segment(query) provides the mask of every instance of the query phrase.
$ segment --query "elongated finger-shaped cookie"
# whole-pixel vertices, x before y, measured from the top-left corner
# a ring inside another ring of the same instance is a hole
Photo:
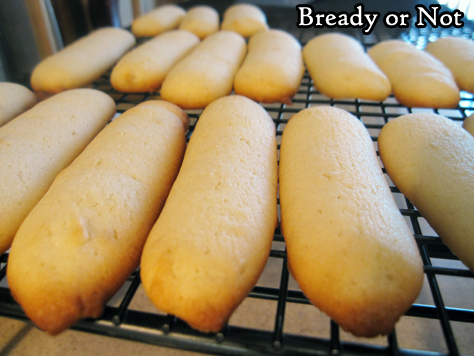
[[[331,33],[318,36],[309,41],[305,46],[303,51],[304,59],[310,75],[317,90],[323,94],[331,98],[356,98],[377,101],[383,101],[389,96],[392,90],[389,80],[373,61],[365,52],[361,44],[355,39],[346,35],[335,33]]]
[[[168,74],[164,81],[160,92],[163,99],[179,106],[184,109],[194,109],[203,108],[215,100],[231,93],[235,76],[246,54],[246,44],[244,39],[236,33],[228,31],[221,31],[208,37],[202,42],[185,58],[176,65]]]
[[[434,56],[444,64],[452,73],[459,88],[474,94],[474,42],[471,40],[459,37],[447,37],[445,38],[440,38],[434,42],[429,42],[426,47],[425,50]]]
[[[163,5],[153,10],[146,14],[139,17],[132,22],[131,31],[137,37],[151,37],[156,36],[164,32],[177,28],[182,20],[186,16],[186,11],[182,8],[173,4],[166,4],[168,5]]]
[[[141,104],[129,110],[116,119],[101,132],[72,164],[58,175],[51,187],[24,222],[18,232],[10,252],[7,274],[11,293],[23,308],[27,316],[40,328],[55,335],[84,317],[100,317],[105,304],[117,291],[138,265],[143,245],[150,230],[160,212],[179,169],[186,144],[185,133],[186,116],[179,108],[166,102],[150,101]]]
[[[381,42],[368,50],[368,53],[380,68],[387,76],[391,83],[394,96],[402,105],[410,107],[453,108],[457,106],[460,99],[460,95],[459,90],[450,71],[441,62],[431,55],[401,40],[391,40]]]
[[[234,95],[216,100],[204,110],[191,137],[181,169],[163,210],[145,245],[141,263],[141,277],[146,293],[159,309],[183,319],[193,327],[206,332],[217,332],[222,328],[234,310],[253,288],[263,269],[268,258],[277,221],[277,148],[274,122],[260,105],[242,96]]]
[[[115,113],[115,103],[109,96],[99,91],[91,89],[75,89],[58,94],[40,103],[0,128],[0,197],[0,253],[5,252],[9,247],[20,225],[36,204],[47,191],[57,174],[74,160],[94,137],[106,124]]]
[[[380,155],[389,176],[402,193],[411,201],[454,254],[472,271],[474,271],[474,222],[472,218],[474,211],[474,139],[471,135],[451,120],[439,115],[422,113],[404,115],[389,122],[382,130],[378,139]]]
[[[189,31],[195,34],[201,39],[203,39],[215,33],[219,30],[219,15],[217,11],[212,7],[202,5],[204,6],[196,6],[188,10],[185,17],[184,17],[179,26],[180,29]]]
[[[268,30],[268,26],[265,14],[263,12],[259,7],[251,4],[236,4],[228,8],[223,15],[223,21],[221,25],[221,30],[233,31],[245,37],[249,37],[255,34],[255,33]]]
[[[421,290],[423,278],[423,265],[413,235],[398,208],[383,175],[370,137],[366,129],[359,120],[344,110],[331,107],[314,107],[304,110],[292,117],[283,132],[280,154],[280,186],[281,224],[286,244],[290,271],[309,300],[346,330],[358,336],[371,337],[392,332],[396,322],[413,303]]]
[[[301,46],[295,38],[286,32],[279,30],[268,30],[270,31],[260,32],[251,37],[248,47],[248,53],[241,67],[237,73],[234,82],[234,89],[236,94],[242,95],[258,102],[267,103],[283,102],[289,104],[291,103],[291,99],[299,89],[302,77],[304,73],[304,65],[301,50]]]
[[[184,57],[199,43],[199,39],[193,34],[187,31],[181,30],[176,30],[164,33],[138,47],[125,55],[117,64],[114,68],[111,74],[111,83],[114,89],[123,92],[131,93],[144,92],[154,92],[159,89],[167,74],[176,63]]]
[[[0,82],[0,127],[2,126],[18,115],[31,108],[37,101],[35,94],[25,87],[19,84],[7,82]]]
[[[57,93],[65,90],[82,87],[97,79],[115,64],[135,43],[135,38],[131,33],[123,29],[117,28],[104,28],[95,31],[64,48],[64,49],[45,59],[37,65],[32,74],[31,81],[31,85],[35,91],[49,93]]]

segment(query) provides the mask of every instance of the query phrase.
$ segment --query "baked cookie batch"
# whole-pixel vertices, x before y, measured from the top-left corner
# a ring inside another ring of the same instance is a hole
[[[369,337],[390,334],[398,320],[413,303],[422,288],[423,264],[412,232],[399,211],[382,172],[372,140],[362,122],[347,111],[327,106],[309,107],[292,116],[285,128],[278,153],[274,121],[259,103],[290,103],[299,88],[306,67],[317,91],[331,98],[353,98],[382,102],[391,94],[406,107],[456,108],[462,90],[474,93],[474,42],[458,38],[444,38],[429,44],[425,51],[400,40],[383,41],[366,51],[356,39],[339,33],[324,34],[311,39],[304,47],[288,32],[269,28],[263,11],[254,5],[238,4],[227,9],[220,25],[218,12],[205,5],[186,10],[174,5],[162,6],[135,20],[130,31],[116,28],[99,29],[41,62],[32,72],[31,88],[48,99],[38,102],[32,91],[15,84],[0,82],[0,253],[10,250],[7,273],[10,290],[29,318],[40,328],[55,335],[86,317],[100,317],[104,306],[138,266],[146,293],[159,310],[178,316],[195,329],[206,332],[218,332],[255,285],[266,264],[278,222],[277,197],[279,193],[281,227],[286,243],[290,271],[309,300],[353,335]],[[389,121],[378,137],[380,159],[393,182],[417,208],[449,248],[474,272],[474,189],[474,144],[472,119],[466,119],[464,128],[441,116],[432,114],[409,114]],[[162,100],[145,101],[117,117],[113,99],[98,90],[83,88],[110,69],[113,89],[126,93],[160,92]],[[186,148],[186,134],[190,124],[185,109],[204,109]],[[136,37],[151,37],[137,47]]]

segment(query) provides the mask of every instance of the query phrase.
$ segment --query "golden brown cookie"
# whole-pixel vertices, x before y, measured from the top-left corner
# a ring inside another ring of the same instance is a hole
[[[234,80],[234,89],[236,94],[245,96],[255,101],[265,103],[271,103],[280,102],[291,104],[291,98],[295,95],[299,88],[304,72],[304,67],[300,44],[292,35],[280,30],[268,30],[270,31],[260,32],[251,37],[248,47],[248,54],[245,59]]]
[[[268,259],[277,220],[277,150],[274,122],[260,105],[244,97],[234,95],[216,100],[204,110],[191,137],[181,169],[163,210],[144,247],[141,264],[141,278],[147,295],[159,309],[183,319],[192,327],[205,332],[217,332],[222,328],[235,309],[255,285]]]
[[[32,74],[31,81],[32,88],[36,91],[47,93],[57,93],[66,90],[85,86],[97,79],[109,69],[130,49],[135,45],[135,37],[129,32],[120,28],[102,28],[93,32],[64,48],[64,49],[45,59],[37,65]]]
[[[474,94],[474,43],[472,40],[459,37],[447,37],[445,38],[440,38],[434,42],[429,42],[426,47],[425,50],[434,56],[444,64],[452,73],[456,82],[460,89]]]
[[[410,107],[449,108],[453,108],[457,106],[460,99],[459,90],[450,71],[438,60],[428,53],[419,49],[412,45],[400,40],[391,40],[381,42],[369,49],[368,53],[375,62],[387,76],[391,83],[394,96],[402,105]]]
[[[161,97],[165,100],[175,104],[184,109],[196,109],[203,108],[215,100],[231,93],[235,76],[246,54],[246,44],[244,39],[236,33],[228,31],[220,31],[204,40],[185,58],[180,62],[169,72],[162,85],[161,92]]]
[[[378,139],[379,152],[387,172],[394,183],[419,211],[444,242],[470,270],[474,272],[474,221],[471,217],[474,213],[474,192],[472,188],[474,184],[474,138],[465,130],[451,120],[439,115],[422,113],[404,115],[390,121],[382,130]]]
[[[170,30],[178,28],[179,24],[186,15],[186,11],[182,8],[173,4],[166,4],[155,9],[146,14],[139,17],[132,22],[131,31],[137,37],[153,37]]]
[[[229,31],[233,31],[245,37],[249,37],[259,32],[268,30],[268,26],[265,14],[263,12],[259,7],[251,4],[236,4],[228,8],[223,15],[223,21],[221,25],[221,30]]]
[[[301,111],[290,119],[283,133],[280,154],[280,187],[281,225],[286,244],[290,271],[309,300],[346,330],[357,336],[370,337],[389,334],[398,320],[416,299],[421,289],[423,280],[423,266],[417,246],[409,227],[400,212],[382,173],[371,138],[363,124],[348,112],[334,107],[312,107]]]
[[[25,87],[16,83],[4,82],[0,82],[0,127],[2,126],[20,114],[32,107],[37,101],[35,94]]]
[[[55,95],[40,103],[0,128],[0,202],[0,253],[4,252],[9,248],[14,237],[22,222],[48,189],[58,173],[72,162],[95,136],[115,114],[115,103],[109,96],[99,91],[91,89],[74,89]]]
[[[217,11],[212,7],[202,5],[204,6],[196,6],[188,10],[185,17],[184,17],[179,26],[180,29],[189,31],[195,34],[201,39],[203,39],[215,33],[219,30],[219,15]]]
[[[161,101],[147,101],[129,110],[117,118],[102,131],[73,163],[58,175],[51,187],[22,225],[14,241],[9,257],[7,274],[11,293],[35,325],[52,334],[56,334],[83,318],[100,316],[106,303],[118,290],[138,265],[142,249],[148,234],[163,206],[180,166],[186,143],[185,134],[186,115],[174,105]]]
[[[373,61],[365,52],[363,47],[356,39],[349,36],[337,33],[330,33],[315,37],[306,44],[303,51],[304,59],[310,75],[317,90],[328,97],[337,99],[346,98],[355,98],[376,101],[383,101],[389,96],[392,90],[389,80]]]
[[[143,44],[125,55],[117,64],[114,68],[111,74],[111,84],[115,90],[128,93],[153,92],[158,90],[171,68],[189,53],[199,43],[199,39],[193,34],[187,31],[181,30],[175,30],[166,32]]]

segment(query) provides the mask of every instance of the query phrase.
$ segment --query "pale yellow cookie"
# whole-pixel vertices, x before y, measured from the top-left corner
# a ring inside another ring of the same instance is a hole
[[[290,271],[309,300],[346,330],[357,336],[370,337],[389,334],[398,320],[416,299],[421,289],[423,280],[423,266],[417,245],[409,228],[398,208],[382,173],[371,138],[365,127],[358,119],[342,109],[331,107],[311,107],[300,112],[291,118],[284,130],[281,143],[279,172],[280,182],[281,225],[286,244]]]
[[[365,52],[359,41],[349,36],[337,33],[330,33],[315,37],[306,44],[303,51],[304,60],[316,89],[323,94],[331,98],[339,99],[344,98],[355,98],[376,101],[383,101],[389,96],[392,90],[389,80],[373,61]]]
[[[369,49],[368,53],[380,68],[387,76],[391,82],[393,93],[398,102],[403,105],[409,107],[452,108],[457,107],[460,97],[459,90],[450,71],[438,60],[428,53],[419,49],[412,45],[400,40],[390,40],[381,42]]]
[[[135,43],[135,38],[131,33],[123,29],[117,28],[102,28],[91,33],[66,47],[62,50],[40,62],[33,71],[31,79],[31,85],[35,91],[50,93],[56,93],[66,90],[85,86],[97,79],[115,64]]]
[[[117,64],[114,68],[111,74],[111,84],[115,90],[128,93],[147,92],[154,92],[159,89],[166,76],[173,66],[188,54],[199,42],[199,38],[190,32],[182,30],[174,30],[162,34],[143,44],[125,55]]]
[[[234,87],[235,93],[248,97],[258,102],[267,103],[281,102],[291,104],[291,99],[299,89],[304,72],[304,67],[300,44],[292,35],[280,30],[268,30],[270,31],[260,32],[251,37],[248,47],[248,54],[245,59],[234,80]]]
[[[186,11],[182,8],[173,4],[167,4],[159,7],[146,14],[139,17],[132,22],[131,31],[137,37],[151,37],[156,36],[166,31],[178,28],[179,24],[186,15]]]
[[[201,39],[203,39],[213,34],[219,30],[219,15],[217,11],[213,8],[209,6],[195,6],[187,11],[186,15],[181,22],[179,26],[180,29],[189,31],[195,34]]]
[[[447,37],[445,38],[440,38],[434,42],[429,42],[425,49],[425,50],[434,56],[444,64],[452,73],[460,89],[474,94],[474,43],[472,40],[459,37]]]
[[[474,114],[472,114],[463,121],[462,127],[467,131],[473,136],[474,136]]]
[[[451,120],[439,115],[431,114],[408,114],[392,120],[382,129],[378,139],[379,152],[385,167],[391,179],[400,190],[413,204],[438,234],[442,240],[459,258],[470,270],[474,272],[474,200],[474,138],[466,131]]]
[[[25,87],[19,84],[7,82],[0,82],[0,127],[2,126],[20,114],[32,107],[37,101],[35,94]]]
[[[99,91],[91,89],[75,89],[58,94],[40,103],[0,128],[0,253],[4,252],[9,248],[14,237],[22,222],[48,189],[58,173],[72,162],[95,136],[115,114],[115,103],[109,96]]]
[[[242,96],[234,95],[216,100],[204,110],[191,137],[181,169],[159,218],[152,230],[144,248],[141,263],[141,277],[146,293],[159,309],[183,319],[192,327],[205,332],[217,332],[223,327],[234,310],[249,293],[259,278],[268,258],[277,221],[277,147],[274,122],[261,106]]]
[[[203,108],[215,100],[231,93],[235,76],[246,54],[246,44],[242,36],[230,31],[220,31],[202,41],[196,48],[170,71],[164,81],[160,92],[163,99],[179,106],[184,109],[196,109]]]
[[[221,30],[225,30],[237,32],[244,37],[249,37],[258,32],[268,30],[268,26],[265,14],[263,12],[259,7],[251,4],[236,4],[228,8],[223,15],[223,21],[221,25]]]
[[[16,236],[9,256],[8,267],[8,282],[12,294],[35,325],[52,334],[56,334],[86,317],[98,317],[102,314],[104,305],[118,290],[138,265],[144,243],[164,204],[172,184],[178,172],[186,145],[185,130],[182,120],[188,119],[180,109],[162,101],[147,101],[129,110],[117,118],[100,133],[71,165],[59,174],[46,194],[23,223]]]

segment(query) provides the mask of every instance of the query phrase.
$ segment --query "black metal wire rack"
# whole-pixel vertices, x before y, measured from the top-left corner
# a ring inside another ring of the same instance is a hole
[[[277,273],[273,277],[274,284],[258,283],[247,299],[264,301],[271,311],[271,316],[259,315],[259,308],[255,311],[256,317],[269,319],[270,327],[264,328],[239,322],[235,323],[233,317],[223,330],[216,334],[204,334],[194,331],[179,319],[150,308],[139,308],[132,302],[140,290],[140,280],[138,270],[132,274],[123,288],[107,305],[103,314],[98,320],[82,320],[72,329],[114,337],[209,354],[232,355],[393,355],[474,354],[474,275],[464,266],[457,259],[439,239],[416,209],[399,191],[387,177],[400,210],[412,229],[424,263],[425,283],[423,294],[406,313],[391,335],[374,340],[352,338],[344,333],[337,324],[326,317],[323,332],[319,334],[312,332],[294,333],[286,327],[291,319],[299,325],[307,323],[316,329],[316,322],[311,324],[312,313],[317,312],[293,281],[288,271],[283,237],[277,227],[269,263],[277,266]],[[474,111],[474,95],[463,92],[459,106],[452,110],[409,108],[402,106],[391,96],[383,102],[373,102],[361,100],[332,100],[320,94],[313,86],[309,75],[305,73],[301,86],[291,105],[278,104],[263,105],[275,122],[278,144],[285,126],[292,115],[309,106],[328,105],[339,107],[351,112],[364,123],[376,145],[379,132],[388,121],[403,114],[422,111],[440,114],[460,123]],[[440,36],[453,35],[472,38],[474,25],[467,21],[463,29],[424,29],[392,30],[378,26],[369,37],[362,34],[360,30],[344,30],[361,41],[366,48],[386,39],[401,38],[420,47]],[[159,99],[159,93],[125,94],[111,89],[109,72],[91,86],[109,94],[117,103],[118,112],[121,113],[145,100]],[[8,258],[7,252],[0,257],[0,316],[27,321],[27,317],[11,297],[5,275]],[[303,45],[311,38],[323,32],[316,29],[298,29],[282,9],[264,8],[271,27],[285,30],[293,34]],[[201,110],[187,111],[191,119],[189,138],[200,116]],[[412,330],[421,330],[420,334],[413,338]],[[292,306],[301,306],[302,310],[296,311]],[[453,299],[452,294],[463,297]],[[429,345],[436,339],[436,346]]]

